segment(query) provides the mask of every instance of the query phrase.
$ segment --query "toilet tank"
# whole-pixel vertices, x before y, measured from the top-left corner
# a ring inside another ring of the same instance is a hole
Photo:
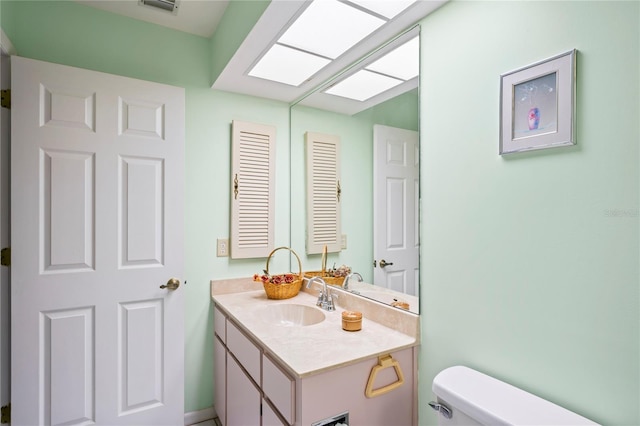
[[[437,397],[437,403],[429,403],[433,408],[440,411],[438,424],[444,426],[473,425],[547,425],[551,426],[572,425],[598,425],[590,420],[555,404],[506,383],[464,366],[456,366],[445,369],[434,378],[432,389]],[[448,419],[448,410],[451,415]]]

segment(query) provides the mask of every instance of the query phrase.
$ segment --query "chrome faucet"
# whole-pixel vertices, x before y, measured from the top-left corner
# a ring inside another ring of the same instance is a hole
[[[333,301],[333,297],[337,297],[337,295],[332,295],[330,291],[326,282],[320,277],[317,276],[310,279],[307,284],[305,288],[311,288],[312,283],[319,282],[322,286],[318,298],[316,305],[327,311],[335,311],[335,306]]]
[[[354,272],[349,274],[348,274],[346,278],[345,279],[343,289],[346,290],[350,290],[349,285],[349,284],[351,277],[355,276],[357,277],[359,282],[363,282],[363,279],[360,273]]]

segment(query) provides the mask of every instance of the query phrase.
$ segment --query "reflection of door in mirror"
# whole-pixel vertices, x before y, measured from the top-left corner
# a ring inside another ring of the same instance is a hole
[[[374,271],[374,284],[407,294],[417,296],[419,261],[418,205],[419,189],[419,132],[375,124],[374,129],[373,219]]]

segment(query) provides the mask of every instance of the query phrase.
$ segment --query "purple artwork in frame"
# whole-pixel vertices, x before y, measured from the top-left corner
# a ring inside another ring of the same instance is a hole
[[[564,146],[575,145],[576,53],[576,49],[501,75],[500,112],[500,138],[499,151],[500,155]]]
[[[557,103],[556,72],[519,84],[514,87],[514,99],[513,132],[512,136],[513,140],[523,137],[555,132],[557,131]]]

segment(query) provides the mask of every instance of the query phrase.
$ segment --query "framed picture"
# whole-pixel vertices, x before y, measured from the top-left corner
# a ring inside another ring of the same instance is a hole
[[[575,145],[575,99],[576,49],[531,65],[501,75],[500,114],[500,140],[499,151],[500,155],[562,146]]]

